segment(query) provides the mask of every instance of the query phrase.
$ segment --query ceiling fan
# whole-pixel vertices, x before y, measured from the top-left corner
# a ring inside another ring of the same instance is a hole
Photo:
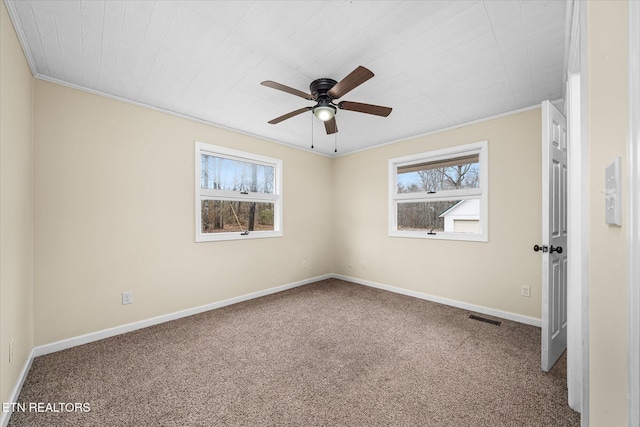
[[[322,78],[314,80],[310,85],[310,94],[270,80],[261,82],[261,85],[286,92],[316,102],[315,106],[304,107],[281,116],[269,121],[270,124],[276,124],[295,116],[311,110],[317,118],[324,122],[326,133],[331,134],[338,132],[335,117],[337,109],[347,110],[386,117],[391,113],[392,108],[381,106],[348,101],[342,101],[336,104],[333,101],[343,96],[374,76],[373,72],[362,66],[358,67],[339,82],[329,78]]]

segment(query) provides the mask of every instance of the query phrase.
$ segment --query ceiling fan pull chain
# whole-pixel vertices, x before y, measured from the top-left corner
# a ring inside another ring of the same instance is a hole
[[[313,143],[314,137],[313,120],[314,115],[311,115],[311,149],[314,149],[314,141]]]
[[[337,153],[337,133],[338,132],[334,133],[334,152]]]

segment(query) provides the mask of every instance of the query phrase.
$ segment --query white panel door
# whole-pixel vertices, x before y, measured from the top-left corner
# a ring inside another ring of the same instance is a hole
[[[542,140],[543,147],[542,172],[543,182],[542,247],[542,368],[545,372],[549,371],[567,347],[567,229],[567,140],[566,119],[563,114],[548,101],[543,101],[542,106],[543,121]]]

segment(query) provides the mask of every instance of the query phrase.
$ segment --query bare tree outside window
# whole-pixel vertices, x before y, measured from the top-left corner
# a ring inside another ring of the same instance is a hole
[[[202,143],[196,141],[196,242],[208,241],[231,240],[245,238],[278,237],[282,235],[282,202],[281,189],[282,161],[267,157]]]
[[[397,192],[402,193],[425,192],[435,192],[447,190],[470,188],[478,188],[480,183],[479,170],[479,157],[476,155],[452,159],[442,162],[430,162],[421,164],[399,167],[397,171],[398,180],[397,185]]]
[[[274,178],[274,167],[266,165],[207,155],[201,155],[201,188],[206,189],[231,191],[245,193],[261,193],[272,194],[274,190],[273,186]],[[272,203],[245,202],[220,200],[202,200],[202,232],[206,233],[265,230],[273,230],[273,217],[274,211]]]
[[[239,201],[219,200],[202,200],[201,205],[202,227],[202,233],[242,232],[247,231],[270,231],[274,230],[274,203],[245,202]]]
[[[398,167],[397,172],[397,194],[425,192],[431,194],[442,191],[469,188],[478,188],[480,183],[479,166],[479,155],[474,155],[457,158]],[[397,204],[397,230],[427,230],[433,232],[444,232],[444,219],[442,215],[454,206],[461,202],[461,200],[448,200],[444,201],[406,202]]]
[[[388,160],[389,172],[389,208],[388,212],[389,236],[430,239],[481,241],[488,241],[488,189],[487,185],[488,169],[488,140],[473,143],[443,148],[425,152],[406,155]]]

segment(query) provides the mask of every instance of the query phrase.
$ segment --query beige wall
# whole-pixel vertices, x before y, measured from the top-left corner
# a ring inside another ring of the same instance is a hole
[[[337,273],[536,318],[540,318],[540,258],[530,249],[540,238],[540,154],[541,121],[538,109],[332,159],[38,80],[35,86],[35,246],[35,345],[40,345],[329,273]],[[489,143],[490,189],[489,243],[389,238],[387,234],[387,162],[388,158],[487,139]],[[245,241],[194,243],[193,223],[194,139],[284,159],[284,238]],[[121,292],[134,291],[134,305],[121,305]],[[520,297],[520,285],[532,286],[532,298]],[[467,267],[459,268],[462,259]]]
[[[519,113],[340,157],[335,160],[334,215],[334,233],[335,273],[536,318],[541,318],[541,257],[531,249],[541,238],[541,109]],[[489,166],[489,243],[388,237],[387,212],[387,177],[388,159],[452,146],[488,140]],[[520,295],[521,284],[531,286],[531,298]]]
[[[627,426],[627,266],[626,237],[628,224],[626,215],[627,173],[626,147],[628,126],[628,9],[628,2],[604,1],[588,1],[587,5],[588,45],[588,137],[590,166],[589,247],[590,313],[590,421],[592,426]],[[605,224],[604,175],[605,168],[618,156],[622,156],[622,200],[623,204],[622,227],[611,227]]]
[[[331,194],[333,169],[330,158],[232,132],[43,81],[37,80],[35,86],[35,229],[35,346],[214,302],[332,272]],[[241,241],[194,243],[194,140],[283,159],[284,237]],[[121,305],[121,292],[129,290],[134,292],[134,304]]]
[[[532,317],[540,318],[540,259],[530,248],[540,239],[540,154],[541,120],[537,109],[334,159],[328,158],[38,80],[36,84],[35,181],[35,346],[333,272]],[[392,157],[487,139],[489,143],[490,187],[489,243],[417,240],[387,237],[387,160]],[[194,243],[193,170],[194,139],[284,159],[284,238],[226,242]],[[134,291],[134,305],[121,305],[121,292]],[[532,286],[532,298],[520,297],[520,285]],[[463,259],[467,268],[458,268]]]
[[[0,2],[0,104],[0,401],[6,402],[30,353],[33,343],[32,309],[33,305],[33,207],[32,195],[33,157],[32,134],[33,79],[7,12],[4,2]],[[9,364],[9,342],[14,339],[14,360]]]

